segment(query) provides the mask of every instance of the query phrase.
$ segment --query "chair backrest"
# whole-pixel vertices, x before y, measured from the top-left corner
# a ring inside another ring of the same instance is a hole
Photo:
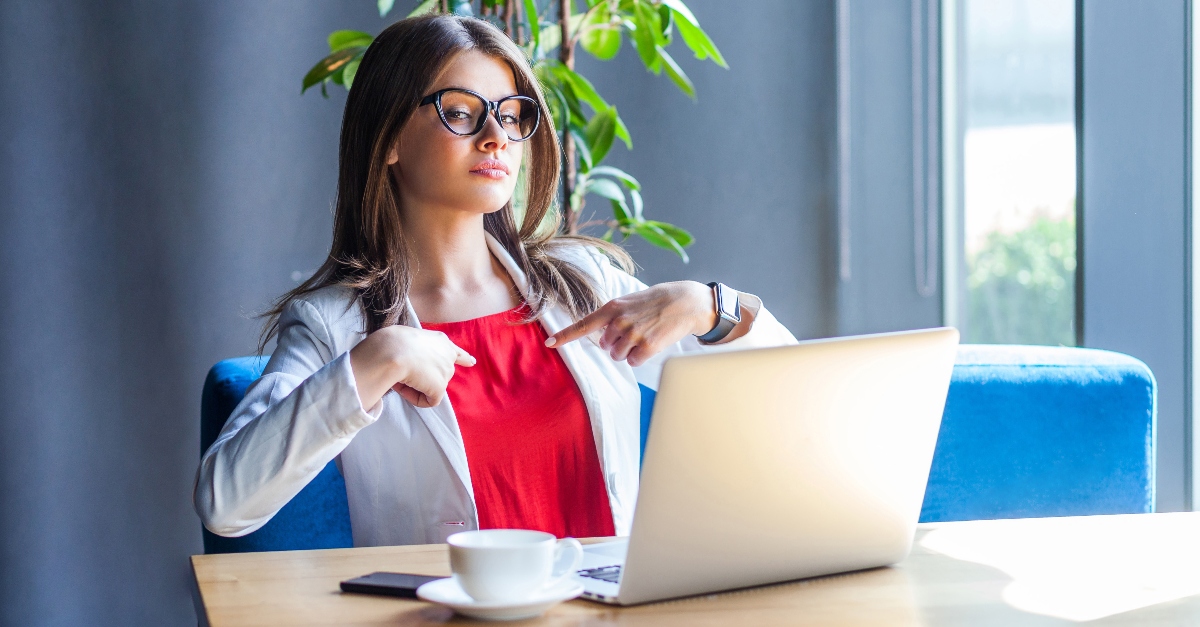
[[[949,393],[921,515],[922,522],[976,519],[1154,512],[1156,385],[1150,370],[1139,360],[1117,353],[1086,349],[1015,346],[966,346],[961,347]],[[225,538],[204,531],[205,553],[241,552],[350,547],[352,539],[345,483],[335,463],[331,463],[261,529],[240,538]],[[202,397],[201,452],[208,449],[251,383],[260,376],[267,358],[244,357],[221,361],[209,371]],[[641,390],[641,437],[643,454],[656,392],[643,386]]]
[[[985,345],[962,345],[955,365],[921,515],[922,522],[961,520],[1154,512],[1155,494],[1156,382],[1148,366],[1135,358],[1115,352],[1081,348]]]
[[[205,553],[228,553],[353,547],[348,504],[344,480],[335,462],[330,462],[317,476],[264,526],[248,535],[233,538],[220,536],[203,529]],[[267,357],[241,357],[218,362],[208,373],[202,395],[201,452],[206,451],[215,439],[252,382],[260,377],[267,361]]]

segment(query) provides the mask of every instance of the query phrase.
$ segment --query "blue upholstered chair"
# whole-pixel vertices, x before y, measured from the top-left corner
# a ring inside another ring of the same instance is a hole
[[[922,522],[961,520],[1153,512],[1155,491],[1156,382],[1149,368],[1141,361],[1119,353],[1090,349],[1028,346],[966,345],[959,348],[921,514]]]
[[[218,536],[204,529],[203,534],[205,553],[223,553],[338,548],[353,547],[348,504],[344,480],[335,462],[331,461],[316,477],[263,527],[243,537],[233,538]],[[261,375],[267,361],[267,357],[241,357],[218,362],[209,372],[203,388],[201,407],[201,452],[206,451],[213,442],[252,382]]]
[[[1086,349],[1015,346],[960,346],[921,515],[923,522],[972,519],[1152,512],[1154,505],[1156,390],[1153,375],[1141,361],[1117,353]],[[263,528],[240,538],[223,538],[204,531],[206,553],[349,547],[352,543],[345,484],[333,461]],[[245,357],[221,361],[210,370],[202,397],[201,451],[210,446],[251,382],[261,374],[266,358]],[[642,387],[642,442],[648,430],[655,392]]]

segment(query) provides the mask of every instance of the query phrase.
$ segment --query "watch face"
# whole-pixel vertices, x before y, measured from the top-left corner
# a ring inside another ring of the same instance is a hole
[[[719,307],[719,313],[734,319],[740,319],[737,292],[722,285],[717,288],[718,296],[720,300]]]

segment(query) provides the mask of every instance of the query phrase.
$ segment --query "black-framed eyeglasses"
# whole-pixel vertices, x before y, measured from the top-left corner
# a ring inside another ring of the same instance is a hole
[[[492,102],[476,92],[459,88],[447,88],[426,96],[419,105],[435,104],[439,117],[447,129],[458,136],[469,136],[477,134],[484,128],[489,112],[493,115],[511,141],[525,141],[533,135],[540,121],[540,111],[536,101],[526,96],[514,95]]]

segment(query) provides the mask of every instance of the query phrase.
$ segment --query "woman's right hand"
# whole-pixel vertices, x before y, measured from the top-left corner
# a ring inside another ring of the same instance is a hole
[[[392,388],[406,400],[418,407],[432,407],[438,405],[445,395],[447,386],[454,373],[456,365],[473,366],[476,362],[475,358],[453,343],[444,333],[401,325],[394,325],[371,333],[350,351],[350,361],[363,410],[373,407]]]

